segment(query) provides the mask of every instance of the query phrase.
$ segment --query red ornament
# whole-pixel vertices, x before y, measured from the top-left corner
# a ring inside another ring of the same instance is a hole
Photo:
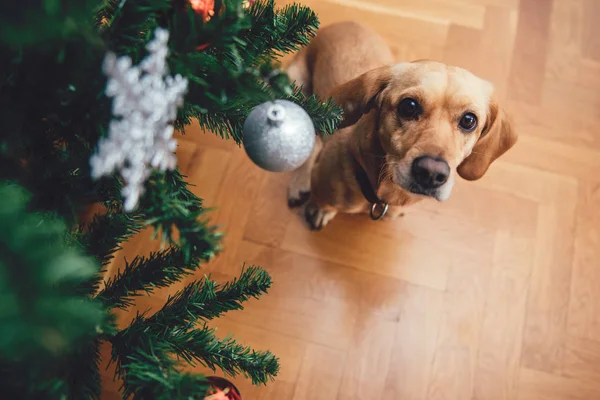
[[[201,16],[204,21],[207,22],[214,16],[215,12],[214,10],[215,6],[215,0],[189,0],[189,4],[194,11]],[[201,51],[211,46],[211,42],[197,46],[196,50]]]
[[[202,17],[205,22],[208,22],[215,14],[215,0],[188,0],[191,7],[194,11]],[[244,9],[250,8],[257,0],[244,0],[242,5]],[[209,42],[200,45],[195,48],[199,51],[205,50],[213,44]],[[225,3],[223,3],[221,8],[219,11],[219,15],[225,7]]]
[[[203,400],[242,400],[241,394],[238,390],[232,383],[227,380],[223,378],[212,376],[214,377],[208,377],[207,379],[211,386],[208,392],[208,394]]]
[[[197,14],[201,15],[205,22],[209,21],[214,14],[215,2],[214,0],[188,0],[192,8]]]

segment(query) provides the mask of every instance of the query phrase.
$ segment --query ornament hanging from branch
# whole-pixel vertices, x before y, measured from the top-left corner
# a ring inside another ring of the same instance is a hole
[[[208,396],[205,397],[204,400],[242,400],[241,394],[237,388],[231,382],[226,379],[214,376],[206,378],[210,384],[210,387],[208,392]]]
[[[214,16],[215,12],[215,0],[189,0],[190,6],[197,14],[201,15],[204,21],[207,22]]]
[[[285,100],[277,100],[273,102],[267,102],[255,107],[244,122],[243,131],[244,136],[243,141],[246,152],[252,161],[263,169],[274,172],[284,172],[293,170],[301,166],[309,157],[315,145],[316,140],[314,126],[310,117],[303,108],[292,102]]]
[[[103,71],[108,77],[106,95],[113,98],[112,109],[113,118],[109,125],[108,136],[100,139],[96,153],[90,158],[91,174],[94,179],[110,175],[118,171],[124,182],[122,194],[125,198],[124,209],[129,212],[135,208],[144,189],[144,183],[154,168],[162,171],[171,170],[176,167],[176,141],[173,137],[174,129],[171,123],[175,119],[178,107],[183,104],[183,97],[187,90],[187,80],[180,75],[169,76],[166,62],[169,33],[166,29],[157,28],[154,33],[154,39],[148,43],[146,47],[149,53],[139,65],[133,66],[132,61],[128,56],[117,57],[114,53],[108,53],[104,59]]]
[[[208,22],[215,14],[215,0],[188,0],[191,8],[193,9],[195,13],[201,16],[204,22]],[[257,0],[244,0],[242,4],[243,9],[246,10],[252,6]],[[206,49],[213,45],[211,42],[209,42],[198,45],[195,50],[201,51]],[[219,11],[217,15],[221,13],[225,8],[225,3],[223,2]]]

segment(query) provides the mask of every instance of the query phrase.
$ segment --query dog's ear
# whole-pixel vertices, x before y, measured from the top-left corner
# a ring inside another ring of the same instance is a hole
[[[496,101],[492,101],[489,108],[486,124],[478,141],[475,145],[470,155],[458,166],[457,171],[460,176],[465,179],[471,181],[479,179],[485,174],[491,164],[495,160],[511,148],[516,142],[518,137],[504,110],[500,108]]]
[[[338,86],[331,92],[330,97],[343,109],[344,115],[344,119],[340,127],[345,127],[355,124],[360,118],[364,114],[368,113],[376,104],[377,96],[389,83],[392,77],[392,68],[389,66],[384,66],[370,71],[363,74],[358,77]]]

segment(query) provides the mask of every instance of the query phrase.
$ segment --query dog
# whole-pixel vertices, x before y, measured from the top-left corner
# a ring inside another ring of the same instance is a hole
[[[343,110],[343,120],[339,130],[329,137],[319,138],[310,158],[298,169],[293,172],[288,191],[288,202],[291,208],[306,204],[305,217],[312,230],[319,230],[332,220],[337,213],[370,213],[372,219],[392,219],[402,215],[405,208],[425,198],[445,201],[450,197],[457,175],[467,180],[477,180],[485,174],[491,163],[511,148],[517,142],[517,135],[504,110],[498,105],[492,84],[461,68],[429,60],[395,63],[391,51],[382,38],[370,28],[354,22],[341,22],[321,29],[310,43],[296,54],[286,69],[288,75],[308,96],[313,94],[322,99],[332,98]]]

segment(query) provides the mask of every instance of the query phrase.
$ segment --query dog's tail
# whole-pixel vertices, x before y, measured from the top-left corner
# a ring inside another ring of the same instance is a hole
[[[309,96],[313,94],[312,81],[312,76],[309,57],[309,47],[304,47],[297,53],[287,67],[286,72],[292,82],[295,82],[296,86],[302,87],[302,91],[304,95]]]

